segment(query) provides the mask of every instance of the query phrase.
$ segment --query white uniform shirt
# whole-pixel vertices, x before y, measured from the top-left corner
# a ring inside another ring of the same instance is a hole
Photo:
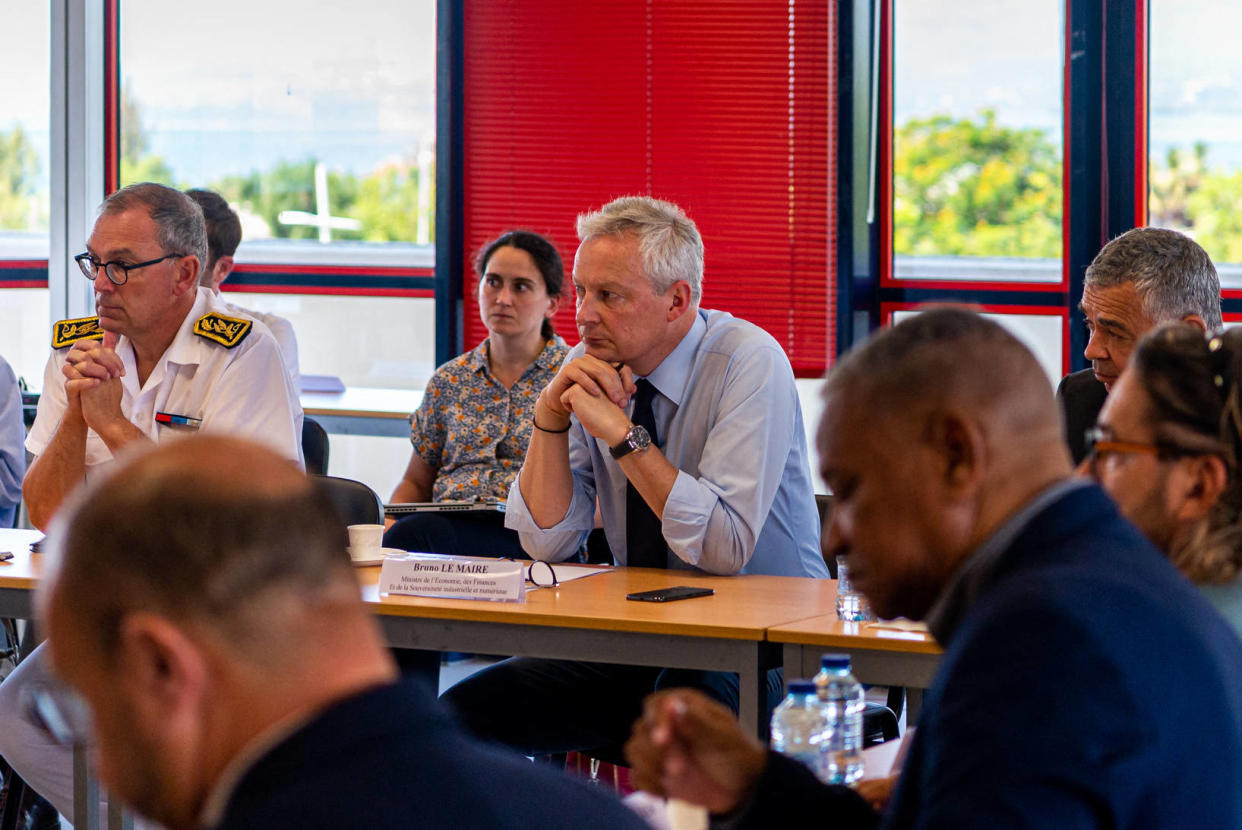
[[[278,344],[292,382],[295,394],[300,392],[300,371],[297,340],[292,324],[286,319],[275,314],[249,309],[227,302],[228,307],[242,316],[248,316],[265,324],[275,338]]]
[[[248,316],[222,302],[210,289],[200,288],[194,304],[172,342],[140,389],[134,352],[128,338],[121,335],[115,348],[125,367],[121,409],[126,418],[156,443],[199,432],[221,433],[255,441],[301,464],[301,409],[276,341],[266,326],[257,321],[243,341],[232,349],[193,333],[194,322],[209,311],[236,317]],[[40,455],[51,441],[68,403],[61,369],[69,351],[68,347],[54,351],[48,362],[35,421],[26,440],[27,451]],[[113,458],[104,441],[92,430],[87,431],[86,461],[87,475]],[[157,412],[202,420],[199,428],[156,422]]]

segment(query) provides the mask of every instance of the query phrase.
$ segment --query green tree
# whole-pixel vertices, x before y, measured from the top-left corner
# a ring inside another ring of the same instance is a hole
[[[38,200],[39,154],[24,130],[19,124],[7,132],[0,132],[0,228],[12,230],[38,230],[47,228],[48,217]]]
[[[897,128],[894,138],[894,252],[899,254],[1028,257],[1056,258],[1060,256],[1062,203],[1060,151],[1040,129],[999,126],[994,111],[984,109],[978,119],[954,119],[946,114],[911,120]]]
[[[1213,168],[1209,162],[1209,146],[1203,142],[1196,142],[1188,154],[1176,146],[1168,148],[1163,161],[1152,161],[1149,170],[1148,224],[1178,230],[1193,236],[1216,262],[1242,263],[1242,171]]]
[[[382,167],[360,181],[357,201],[351,215],[362,222],[362,239],[377,242],[400,241],[415,241],[417,236],[419,176],[417,167],[404,164],[395,164]],[[434,223],[430,237],[434,239]]]

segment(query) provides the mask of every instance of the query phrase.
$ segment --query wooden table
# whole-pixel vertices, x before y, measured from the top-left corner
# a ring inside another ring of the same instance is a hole
[[[768,576],[725,577],[658,569],[620,568],[552,588],[529,591],[525,604],[378,595],[378,567],[358,569],[364,600],[377,615],[389,643],[396,646],[445,651],[464,651],[733,672],[739,673],[740,719],[749,732],[763,739],[767,736],[766,671],[781,666],[781,647],[767,641],[767,632],[772,626],[811,615],[833,606],[836,585],[829,580]],[[665,603],[626,601],[625,594],[674,585],[700,586],[715,589],[715,596]]]
[[[422,398],[422,390],[351,387],[342,392],[302,392],[299,397],[304,413],[321,424],[328,433],[409,438],[409,416],[418,408]]]
[[[33,618],[33,591],[41,571],[41,557],[30,555],[29,544],[44,535],[36,530],[0,529],[0,551],[14,552],[14,560],[0,563],[0,617],[13,617],[21,619]]]
[[[907,687],[909,701],[907,722],[913,724],[918,714],[922,690],[930,687],[943,651],[924,627],[917,631],[894,630],[879,624],[841,622],[834,612],[771,626],[767,636],[771,642],[782,647],[785,679],[813,676],[819,669],[821,655],[826,652],[850,653],[853,674],[862,682],[874,685]]]

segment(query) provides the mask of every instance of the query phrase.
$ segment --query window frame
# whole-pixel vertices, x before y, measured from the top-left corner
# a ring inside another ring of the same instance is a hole
[[[852,256],[853,270],[838,277],[850,290],[837,292],[846,308],[838,328],[838,351],[844,351],[890,319],[885,310],[931,302],[966,303],[997,313],[1030,313],[1032,309],[1063,317],[1066,372],[1084,367],[1085,325],[1079,308],[1085,268],[1107,240],[1146,221],[1147,69],[1147,0],[1066,0],[1063,81],[1062,273],[1059,282],[1002,281],[896,277],[893,272],[893,0],[845,0],[854,20],[842,22],[842,51],[852,55],[837,66],[840,74],[863,65],[860,55],[875,60],[874,79],[856,79],[851,86],[855,95],[876,96],[875,130],[858,125],[858,107],[840,107],[844,120],[837,134],[865,137],[844,148],[841,168],[866,169],[867,161],[860,152],[876,152],[874,200],[860,210],[856,203],[840,202],[841,220],[852,225],[854,239],[868,239],[870,255],[864,266]],[[874,212],[875,222],[867,222],[866,209]],[[1109,95],[1100,94],[1108,83]]]
[[[1062,279],[1057,283],[1002,283],[894,277],[892,254],[892,0],[837,0],[835,72],[837,76],[836,137],[836,354],[883,323],[886,305],[940,301],[971,302],[989,308],[1034,306],[1066,312],[1070,368],[1084,367],[1085,336],[1079,310],[1084,268],[1107,240],[1147,219],[1148,0],[1065,0],[1063,238]],[[120,0],[52,0],[52,179],[49,259],[0,260],[0,287],[48,287],[52,320],[91,313],[89,286],[67,278],[69,249],[88,231],[96,206],[119,179],[119,46]],[[437,185],[435,265],[353,265],[271,262],[242,264],[235,284],[239,290],[278,293],[323,293],[435,297],[435,360],[442,362],[463,348],[463,238],[461,205],[450,198],[462,185],[462,3],[437,0]],[[1221,292],[1226,314],[1242,314],[1242,287]],[[873,90],[880,98],[878,130],[872,128],[868,111]],[[869,201],[870,152],[877,152],[876,191]],[[871,76],[878,50],[879,78]],[[874,210],[877,222],[867,222],[867,210]]]

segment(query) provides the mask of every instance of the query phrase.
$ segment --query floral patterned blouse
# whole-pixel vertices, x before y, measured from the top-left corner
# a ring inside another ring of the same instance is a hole
[[[556,335],[509,390],[491,374],[488,361],[489,340],[439,367],[429,382],[420,406],[411,419],[411,441],[415,452],[437,471],[432,493],[435,501],[489,497],[506,498],[511,485],[522,464],[530,438],[536,398],[556,374],[569,350],[563,339]]]

